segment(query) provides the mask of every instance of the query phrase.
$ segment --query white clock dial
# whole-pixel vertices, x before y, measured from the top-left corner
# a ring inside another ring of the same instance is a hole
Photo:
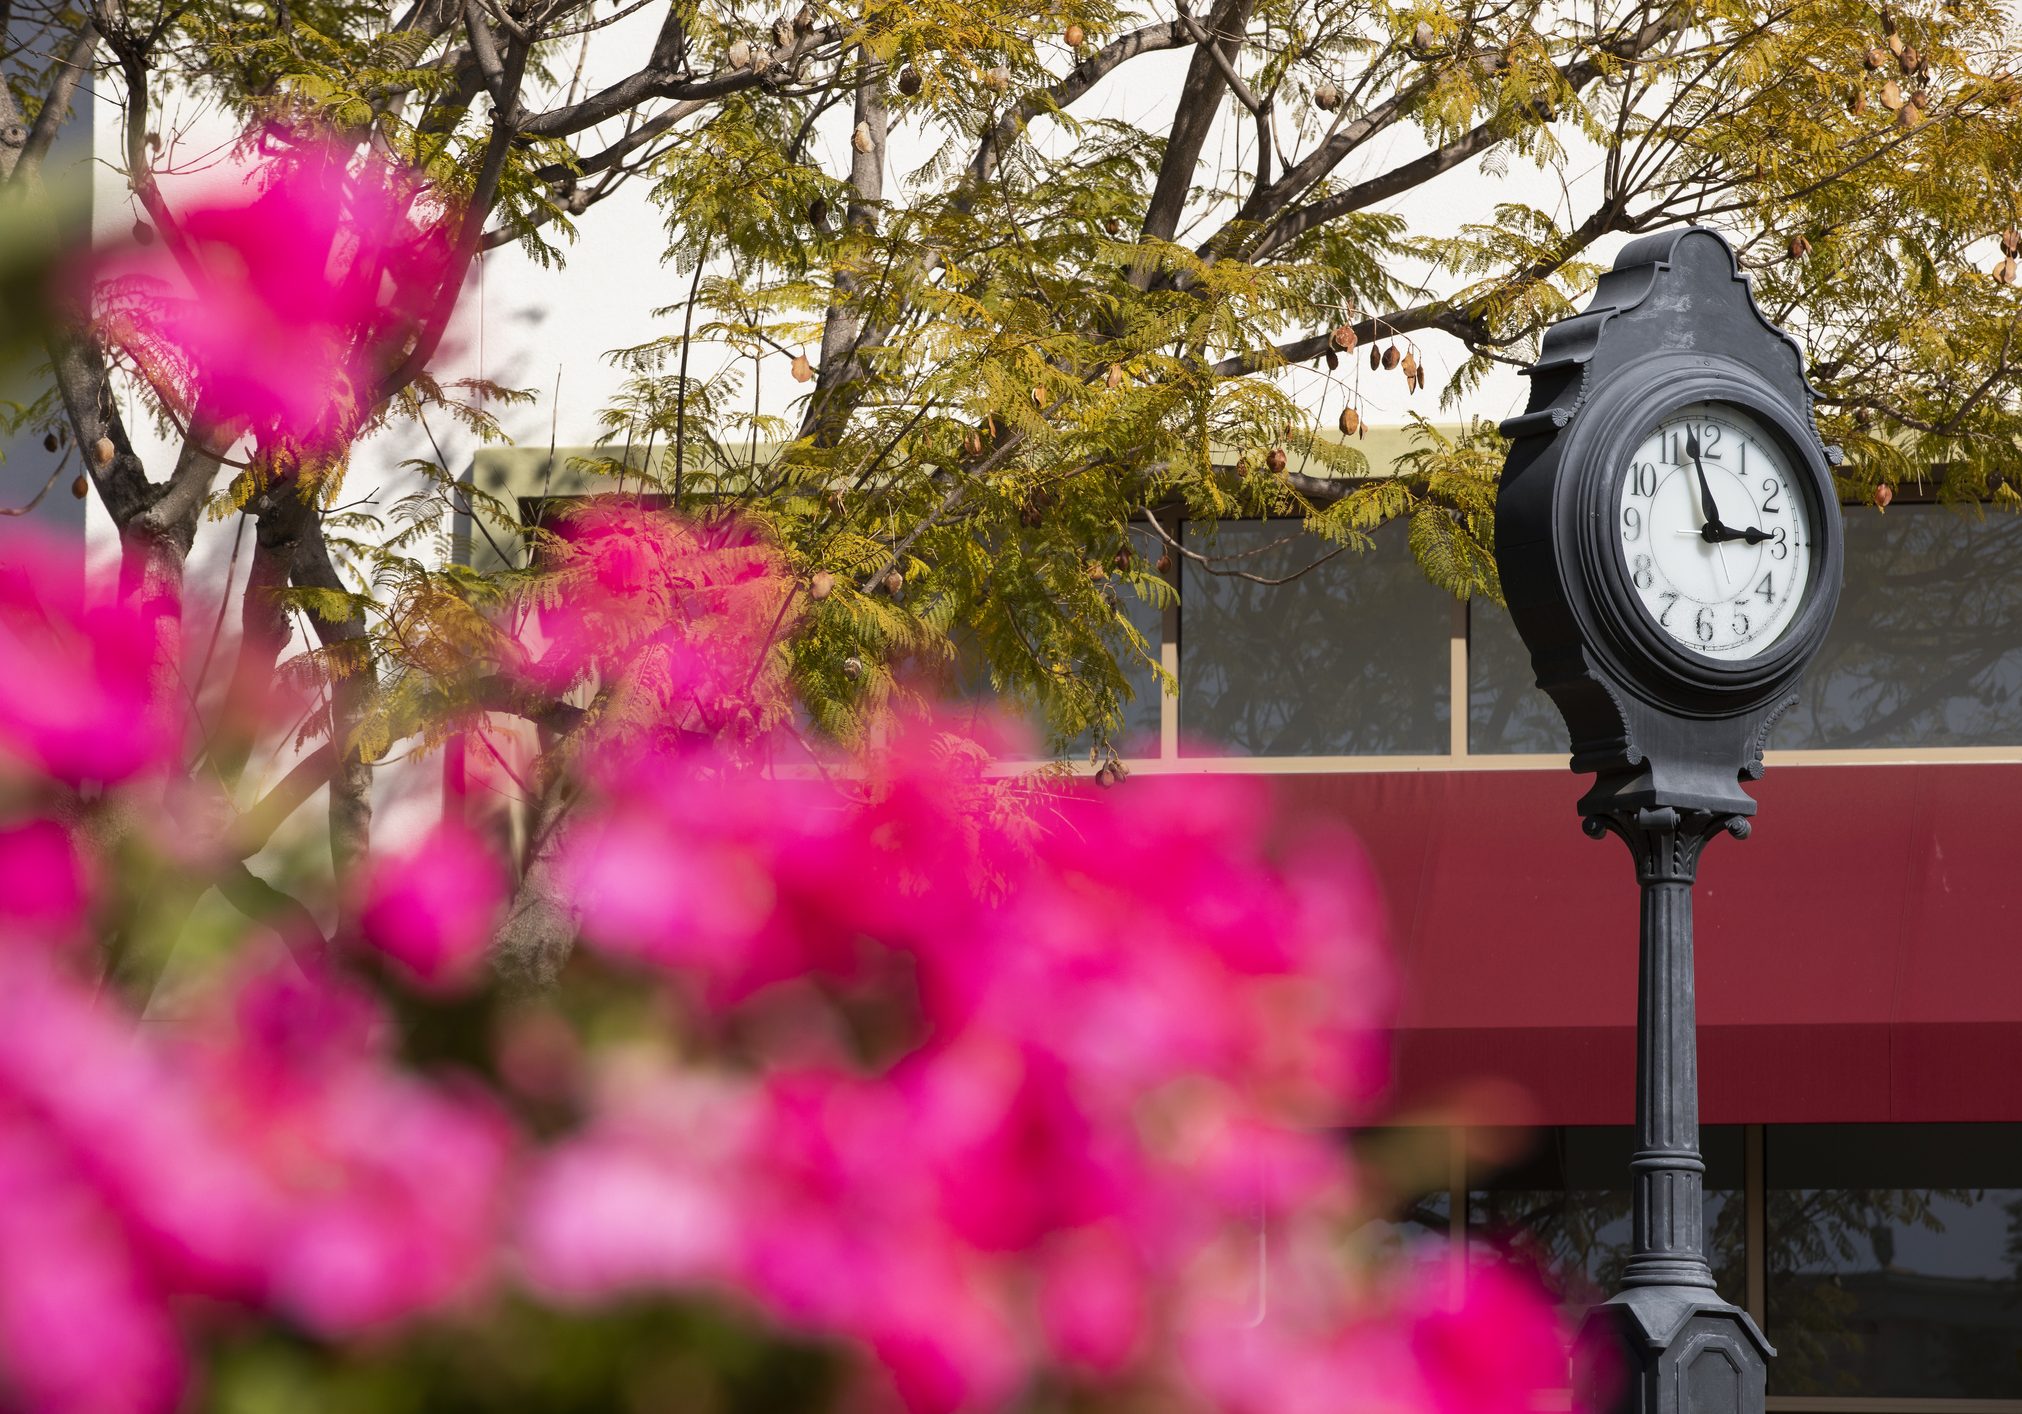
[[[1667,416],[1635,450],[1622,478],[1615,532],[1634,592],[1658,627],[1695,655],[1730,661],[1747,660],[1771,648],[1794,620],[1810,581],[1815,541],[1813,514],[1796,471],[1778,440],[1754,418],[1734,405],[1709,402],[1688,405]]]

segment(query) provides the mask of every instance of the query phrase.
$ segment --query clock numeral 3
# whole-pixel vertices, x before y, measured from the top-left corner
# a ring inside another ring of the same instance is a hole
[[[1787,531],[1780,526],[1775,532],[1769,551],[1774,559],[1785,560],[1789,554]]]

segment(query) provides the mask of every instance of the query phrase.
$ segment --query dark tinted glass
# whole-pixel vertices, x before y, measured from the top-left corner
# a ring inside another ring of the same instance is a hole
[[[1864,507],[1845,510],[1846,576],[1840,608],[1823,648],[1799,684],[1800,703],[1777,724],[1770,744],[1779,748],[2000,745],[2022,742],[2022,517],[1995,510],[1982,515],[1931,505],[1898,505],[1885,513]]]
[[[1182,586],[1179,708],[1183,751],[1261,755],[1444,754],[1448,744],[1448,668],[1453,600],[1428,582],[1409,553],[1404,525],[1385,526],[1367,552],[1341,551],[1292,522],[1223,522],[1211,537],[1188,529],[1187,548],[1212,557],[1211,566],[1186,558]]]
[[[1774,1126],[1766,1131],[1767,1336],[1780,1352],[1769,1368],[1772,1395],[2022,1398],[2022,1125]]]
[[[1469,751],[1481,754],[1548,754],[1562,756],[1570,754],[1570,739],[1556,705],[1537,687],[1528,653],[1507,610],[1483,597],[1469,603]]]
[[[1557,1299],[1569,1322],[1616,1292],[1631,1243],[1630,1159],[1636,1145],[1633,1129],[1626,1127],[1553,1127],[1538,1132],[1528,1157],[1492,1176],[1470,1181],[1468,1220],[1471,1253],[1485,1252],[1537,1274]],[[1745,1292],[1745,1204],[1743,1200],[1743,1141],[1740,1126],[1705,1127],[1701,1147],[1707,1164],[1703,1207],[1708,1255],[1722,1296],[1739,1303]]]

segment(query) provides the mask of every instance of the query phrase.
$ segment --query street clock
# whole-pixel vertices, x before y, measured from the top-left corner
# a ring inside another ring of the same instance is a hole
[[[1691,227],[1629,243],[1585,309],[1545,333],[1527,410],[1501,426],[1510,443],[1497,503],[1496,552],[1505,597],[1539,680],[1569,725],[1573,770],[1595,777],[1578,806],[1589,835],[1617,834],[1630,848],[1641,893],[1632,1236],[1620,1292],[1586,1316],[1575,1373],[1587,1405],[1619,1414],[1761,1414],[1771,1349],[1747,1313],[1719,1295],[1705,1252],[1697,1093],[1691,897],[1701,850],[1722,831],[1745,838],[1755,806],[1742,784],[1762,775],[1765,740],[1827,632],[1842,583],[1842,529],[1831,469],[1839,455],[1819,438],[1799,345],[1762,315],[1726,241],[1712,231]]]
[[[1594,804],[1667,802],[1747,815],[1754,811],[1738,780],[1760,776],[1763,740],[1829,625],[1841,581],[1841,531],[1830,466],[1838,455],[1818,437],[1798,344],[1762,316],[1722,237],[1691,227],[1627,245],[1586,310],[1552,327],[1533,368],[1530,408],[1502,426],[1512,442],[1498,503],[1496,549],[1512,617],[1532,654],[1540,685],[1555,699],[1571,729],[1576,768],[1605,776]]]

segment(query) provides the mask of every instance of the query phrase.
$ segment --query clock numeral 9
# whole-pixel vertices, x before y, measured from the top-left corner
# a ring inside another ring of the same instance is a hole
[[[1710,607],[1702,606],[1696,612],[1694,624],[1695,632],[1702,643],[1711,641],[1716,630]]]
[[[1631,487],[1632,494],[1644,497],[1654,496],[1657,485],[1657,469],[1654,462],[1633,463],[1630,469]]]
[[[1780,514],[1782,509],[1776,502],[1776,497],[1782,493],[1782,489],[1774,478],[1765,478],[1762,483],[1762,488],[1765,493],[1765,500],[1762,507],[1762,513],[1766,515]]]
[[[1654,583],[1654,574],[1651,555],[1645,553],[1634,556],[1632,580],[1639,589],[1649,589]]]
[[[1622,513],[1623,525],[1623,537],[1626,542],[1632,542],[1640,538],[1643,528],[1642,517],[1635,507],[1625,507]]]

